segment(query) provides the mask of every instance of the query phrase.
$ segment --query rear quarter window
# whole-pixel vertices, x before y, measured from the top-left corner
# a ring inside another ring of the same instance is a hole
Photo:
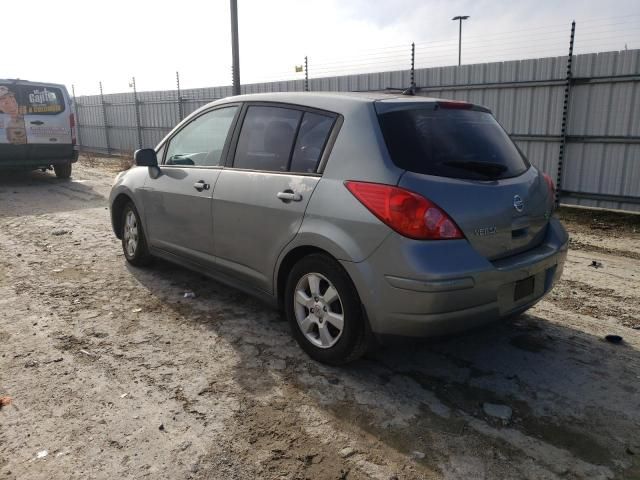
[[[299,130],[291,161],[290,172],[315,173],[329,135],[335,121],[335,117],[328,115],[306,112],[303,117]]]
[[[455,178],[484,180],[491,179],[511,178],[523,174],[529,167],[529,163],[503,129],[491,114],[486,111],[439,108],[435,104],[418,108],[412,107],[377,114],[385,141],[393,162],[402,169],[417,173]]]

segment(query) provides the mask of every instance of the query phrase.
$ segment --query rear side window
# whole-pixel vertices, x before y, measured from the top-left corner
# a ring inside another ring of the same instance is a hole
[[[464,179],[497,179],[514,177],[523,173],[529,168],[529,164],[510,138],[490,113],[481,111],[441,108],[431,106],[424,108],[408,108],[379,114],[379,119],[384,138],[393,161],[398,167],[416,173]]]
[[[305,112],[299,131],[292,157],[290,171],[294,172],[309,173],[315,173],[330,132],[334,122],[335,118],[329,115]]]
[[[65,101],[61,89],[47,86],[42,86],[20,85],[22,104],[25,110],[25,114],[50,115],[55,115],[65,110]]]
[[[237,168],[271,171],[288,171],[289,164],[298,127],[304,112],[286,108],[262,106],[250,106],[247,111],[239,137],[233,166]]]

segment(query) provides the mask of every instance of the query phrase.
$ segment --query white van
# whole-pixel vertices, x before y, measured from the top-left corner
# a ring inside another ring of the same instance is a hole
[[[21,80],[0,79],[0,169],[48,169],[53,168],[58,178],[70,178],[73,164],[77,161],[78,153],[76,142],[75,116],[73,112],[73,104],[64,85]]]

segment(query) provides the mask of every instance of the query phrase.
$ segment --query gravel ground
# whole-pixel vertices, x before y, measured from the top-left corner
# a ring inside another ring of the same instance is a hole
[[[106,199],[119,160],[83,158],[74,171],[73,181],[59,181],[50,173],[0,174],[0,396],[11,396],[12,404],[0,407],[0,478],[5,479],[237,479],[252,478],[279,479],[575,479],[640,478],[640,218],[573,209],[560,212],[573,237],[563,280],[549,297],[515,322],[493,325],[465,335],[384,349],[345,368],[329,368],[309,360],[296,345],[279,314],[241,293],[186,270],[161,262],[146,270],[128,266],[111,231]],[[623,336],[621,345],[604,341],[607,333]],[[185,291],[195,291],[196,299],[183,298]]]

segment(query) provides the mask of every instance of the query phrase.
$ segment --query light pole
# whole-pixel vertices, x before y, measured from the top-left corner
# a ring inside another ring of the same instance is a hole
[[[240,95],[240,76],[239,53],[238,23],[237,4],[237,0],[230,0],[231,20],[232,50],[232,89],[233,95]]]
[[[452,18],[453,21],[458,20],[459,22],[459,65],[461,65],[461,37],[462,25],[462,21],[467,19],[470,17],[468,16],[456,16]]]

